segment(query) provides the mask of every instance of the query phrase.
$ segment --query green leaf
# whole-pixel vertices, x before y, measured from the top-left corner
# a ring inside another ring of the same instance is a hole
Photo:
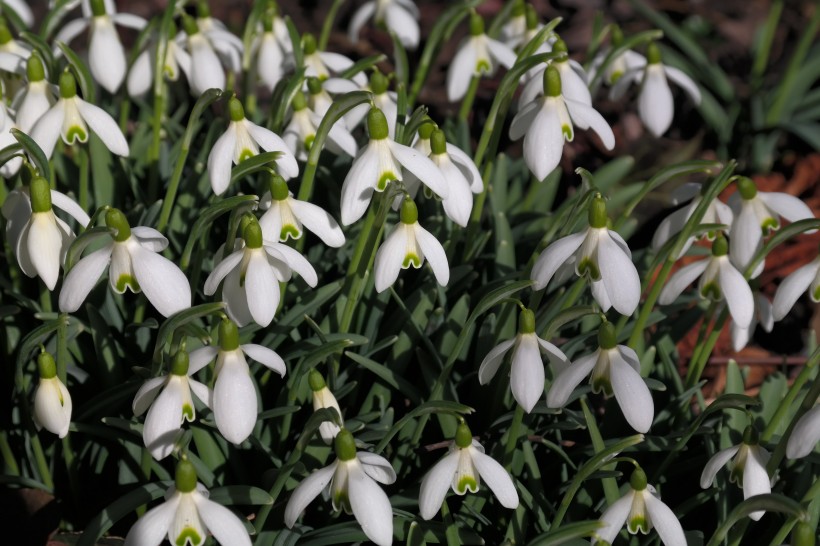
[[[206,90],[197,100],[192,109],[182,142],[181,153],[177,161],[184,161],[191,146],[194,137],[198,132],[198,122],[204,111],[214,102],[222,98],[224,92],[216,88],[212,88]]]
[[[820,229],[820,219],[816,219],[812,218],[798,221],[790,224],[777,231],[763,246],[756,254],[745,270],[744,275],[747,279],[751,277],[751,275],[759,263],[776,247],[791,238],[807,231]]]
[[[274,90],[271,101],[275,107],[271,109],[270,127],[275,132],[281,132],[287,110],[297,92],[301,92],[305,76],[306,68],[302,67],[295,72],[288,80],[283,80]]]
[[[235,183],[254,173],[269,169],[268,165],[274,162],[283,155],[283,152],[273,151],[263,152],[242,161],[233,167],[231,173],[231,184]]]
[[[356,74],[365,72],[388,59],[385,54],[377,54],[365,58],[358,61],[340,73],[337,77],[344,79],[352,79]]]
[[[41,176],[47,180],[52,180],[50,165],[48,159],[38,144],[28,135],[16,128],[12,128],[10,132],[22,147],[28,155]]]
[[[209,499],[212,501],[222,505],[258,505],[273,504],[273,499],[268,492],[256,487],[240,485],[226,486],[211,489]]]
[[[94,242],[105,236],[112,237],[114,229],[104,226],[98,226],[88,229],[79,235],[71,244],[66,254],[65,264],[64,269],[66,274],[70,271],[79,259],[85,249]]]
[[[456,414],[464,415],[473,413],[475,410],[468,406],[456,402],[444,400],[431,400],[418,406],[407,414],[394,425],[384,436],[374,450],[375,453],[381,453],[393,437],[407,424],[414,419],[420,416],[436,413],[442,413],[451,415]]]
[[[304,63],[304,58],[300,36],[298,31],[292,20],[289,16],[285,16],[284,20],[292,46],[292,57],[295,67],[302,67]]]
[[[25,382],[23,369],[27,361],[32,358],[35,350],[39,345],[44,344],[48,337],[60,327],[61,323],[68,325],[68,322],[72,320],[68,315],[62,315],[53,320],[41,325],[30,332],[23,338],[19,345],[20,349],[17,355],[15,371],[15,384],[19,392],[22,393]]]
[[[812,122],[794,122],[784,125],[785,129],[797,136],[816,150],[820,150],[820,123]]]
[[[611,63],[628,50],[633,50],[644,44],[661,39],[663,36],[663,32],[656,30],[650,30],[641,32],[625,38],[621,44],[609,50],[603,60],[600,66],[596,68],[595,76],[589,85],[591,92],[595,93],[603,80],[603,77]]]
[[[101,537],[115,524],[121,519],[135,511],[140,507],[164,495],[169,485],[160,483],[150,483],[139,487],[120,498],[106,507],[88,524],[77,542],[77,546],[94,546]]]
[[[55,67],[55,60],[51,48],[45,40],[39,36],[29,31],[22,31],[19,36],[31,45],[34,49],[43,63],[49,76],[54,75]]]
[[[4,148],[0,150],[0,166],[5,164],[9,161],[16,157],[21,157],[25,158],[23,147],[18,143],[14,143],[16,144],[11,144]]]
[[[737,505],[730,513],[715,532],[707,544],[707,546],[717,546],[722,543],[732,526],[739,521],[745,518],[751,513],[758,511],[780,512],[802,520],[806,519],[806,513],[802,506],[797,502],[783,495],[777,494],[765,494],[754,496],[745,500]]]
[[[57,42],[57,46],[62,50],[77,80],[77,82],[82,92],[82,98],[89,103],[96,104],[96,90],[94,82],[88,67],[84,61],[66,44],[62,42]],[[55,80],[57,75],[54,75]]]
[[[218,217],[239,207],[246,207],[250,208],[257,200],[257,196],[251,195],[239,195],[218,201],[200,213],[191,230],[191,233],[182,254],[180,261],[180,265],[183,270],[186,270],[190,264],[191,255],[198,239],[201,237],[206,228],[215,221]]]
[[[162,352],[171,334],[184,325],[195,320],[215,314],[224,310],[225,304],[221,302],[215,302],[198,305],[174,314],[163,322],[158,332],[153,357],[154,362],[158,364],[162,361]]]
[[[421,396],[416,387],[411,383],[392,371],[386,366],[378,363],[373,360],[352,352],[347,352],[347,357],[354,361],[370,372],[377,376],[390,386],[398,390],[412,401],[416,401],[420,400]]]
[[[587,521],[575,522],[563,525],[557,529],[549,531],[538,536],[528,543],[531,546],[556,546],[580,538],[593,536],[603,525],[600,521]]]

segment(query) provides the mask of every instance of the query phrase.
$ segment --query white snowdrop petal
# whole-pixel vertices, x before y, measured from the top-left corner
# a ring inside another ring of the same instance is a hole
[[[228,273],[225,278],[222,289],[222,300],[225,305],[225,310],[230,319],[237,323],[237,327],[242,327],[253,321],[248,305],[246,292],[244,286],[240,282],[241,276],[239,268],[235,268]]]
[[[134,275],[142,290],[149,301],[163,316],[168,317],[191,306],[191,289],[188,279],[177,265],[161,255],[144,248],[138,244],[129,247]]]
[[[113,23],[109,17],[95,17],[92,21],[92,28],[88,50],[88,58],[89,68],[95,80],[110,93],[115,93],[125,78],[126,66],[125,52]]]
[[[68,44],[83,32],[89,25],[90,19],[86,17],[82,17],[68,22],[62,25],[60,29],[54,37],[54,44],[61,42]]]
[[[678,518],[667,505],[650,493],[645,493],[644,498],[648,515],[654,527],[665,546],[687,546],[687,542],[682,528]]]
[[[50,194],[53,206],[66,212],[78,221],[81,227],[86,227],[90,222],[90,218],[88,215],[76,202],[66,195],[55,190],[51,190]]]
[[[463,98],[467,91],[474,73],[476,65],[476,53],[469,38],[462,42],[449,67],[446,80],[447,88],[447,97],[450,102],[455,102]]]
[[[393,543],[393,521],[392,508],[388,497],[378,484],[365,473],[360,464],[350,464],[348,478],[348,494],[351,507],[358,522],[369,539],[380,546],[386,546]]]
[[[338,149],[333,152],[338,154],[339,150],[340,151],[354,158],[358,151],[358,146],[355,138],[341,123],[337,122],[329,129],[327,144]]]
[[[61,312],[72,313],[78,310],[80,306],[94,287],[110,261],[114,243],[92,253],[81,259],[68,273],[65,277],[59,297],[59,307]]]
[[[553,382],[547,394],[547,406],[553,408],[561,408],[566,404],[573,391],[581,382],[586,377],[591,373],[599,356],[600,351],[597,351],[592,354],[584,356],[571,363],[563,372],[559,373]]]
[[[282,154],[276,161],[278,170],[285,179],[297,177],[299,173],[298,163],[285,142],[277,135],[271,131],[245,120],[245,125],[252,138],[256,141],[263,150],[268,151],[280,152]]]
[[[793,429],[789,437],[787,445],[786,454],[789,459],[801,458],[806,456],[813,451],[820,438],[820,406],[815,406],[801,417]]]
[[[151,49],[141,52],[132,65],[126,80],[128,95],[134,98],[143,96],[151,90],[153,82],[153,73]]]
[[[753,496],[771,493],[771,483],[770,478],[766,469],[766,464],[760,458],[759,452],[762,448],[758,446],[748,448],[749,450],[743,472],[743,488],[744,500]],[[765,511],[757,511],[749,514],[750,518],[756,521],[760,519]]]
[[[485,36],[484,38],[490,54],[498,63],[508,69],[512,67],[515,64],[517,57],[514,51],[507,45],[501,42]]]
[[[758,192],[757,198],[764,202],[768,208],[787,220],[793,222],[805,219],[810,219],[814,218],[813,212],[803,200],[799,198],[785,193],[777,192]]]
[[[399,223],[381,245],[376,253],[374,265],[374,281],[377,292],[382,292],[395,283],[402,266],[406,251],[407,244],[406,237],[406,229]]]
[[[672,94],[667,82],[665,74],[661,65],[656,64],[647,66],[642,87],[638,100],[638,107],[641,120],[644,124],[655,137],[659,137],[667,131],[672,122],[674,111],[674,104]]]
[[[212,409],[213,403],[213,393],[211,389],[198,381],[189,378],[188,383],[191,390],[198,399],[204,403],[207,407]]]
[[[537,402],[544,395],[545,374],[537,339],[535,334],[519,334],[519,342],[515,349],[512,359],[510,382],[511,389],[515,399],[527,413],[530,413]]]
[[[688,205],[672,213],[663,220],[659,225],[653,237],[651,245],[653,251],[657,252],[667,241],[682,230],[686,222],[694,210],[692,206]]]
[[[191,71],[189,83],[194,94],[200,95],[210,88],[224,89],[225,85],[225,74],[218,57],[204,36],[195,35],[189,38],[189,42],[191,61]]]
[[[571,67],[572,60],[565,63],[560,63],[559,69],[562,89],[561,93],[565,100],[575,101],[584,105],[591,107],[592,102],[590,92],[585,80]]]
[[[341,220],[343,225],[349,225],[361,218],[367,209],[379,175],[379,151],[371,144],[362,150],[351,166],[343,183],[341,193]]]
[[[598,265],[607,294],[614,308],[621,314],[627,316],[631,315],[637,307],[640,300],[641,292],[640,280],[636,268],[630,259],[610,236],[600,236],[598,244]]]
[[[709,459],[702,472],[700,479],[700,486],[703,488],[707,488],[711,486],[718,471],[728,463],[737,452],[740,446],[736,445],[717,452]]]
[[[296,520],[310,503],[326,488],[333,476],[339,462],[335,460],[332,464],[314,472],[302,481],[292,493],[285,510],[284,520],[287,527],[292,528]]]
[[[651,426],[654,416],[654,405],[651,394],[640,374],[629,365],[618,357],[612,356],[610,367],[610,379],[613,392],[626,420],[637,432],[646,433]]]
[[[153,403],[148,411],[143,429],[143,438],[145,445],[155,460],[161,460],[172,453],[175,441],[181,433],[181,427],[183,416],[183,395],[179,381],[172,378]]]
[[[708,258],[687,265],[675,272],[669,279],[659,295],[658,303],[662,305],[668,305],[673,303],[683,291],[687,287],[695,281],[705,270],[709,262]]]
[[[48,289],[53,291],[59,276],[63,245],[62,233],[56,222],[56,218],[52,211],[42,213],[36,213],[32,215],[30,226],[27,232],[26,243],[28,254],[32,264]]]
[[[225,546],[251,546],[251,541],[243,522],[230,510],[206,498],[202,494],[194,493],[194,499],[201,519],[218,543]]]
[[[65,108],[64,99],[59,101],[41,117],[37,121],[34,125],[31,130],[30,136],[40,147],[48,159],[53,155],[54,148],[60,136],[65,117]]]
[[[139,416],[147,410],[166,381],[167,376],[160,376],[145,381],[138,390],[132,404],[132,409],[135,416]]]
[[[62,438],[67,435],[71,416],[71,401],[70,396],[59,380],[55,377],[50,379],[40,379],[34,398],[34,412],[36,420],[42,427]]]
[[[263,250],[259,249],[251,252],[245,274],[245,282],[244,286],[250,313],[256,323],[264,327],[269,325],[273,318],[277,309],[280,297],[279,284],[270,266]]]
[[[220,195],[226,191],[230,183],[234,151],[236,145],[237,133],[233,124],[236,122],[231,122],[227,131],[220,136],[214,144],[208,157],[208,172],[211,183],[211,187],[216,195]]]
[[[286,367],[283,359],[274,351],[261,345],[255,344],[243,344],[240,349],[250,358],[277,372],[280,376],[284,376],[286,372]]]
[[[511,140],[517,140],[526,135],[535,118],[536,114],[540,111],[541,102],[536,99],[525,104],[514,117],[511,123],[509,131],[509,136]]]
[[[446,199],[449,195],[447,182],[441,171],[435,163],[420,152],[410,147],[399,144],[394,141],[388,141],[391,152],[393,156],[406,170],[410,172],[442,199]]]
[[[365,473],[373,479],[382,484],[391,484],[395,482],[397,477],[395,471],[389,461],[383,457],[377,454],[364,451],[358,451],[357,456]]]
[[[463,227],[467,227],[472,209],[473,203],[473,197],[470,185],[460,170],[452,161],[448,160],[440,165],[441,170],[448,182],[448,190],[449,194],[447,198],[443,200],[443,207],[446,215],[454,222]]]
[[[674,67],[668,66],[664,66],[664,70],[667,78],[675,83],[683,89],[690,97],[696,105],[701,103],[701,93],[696,83],[684,72]]]
[[[547,355],[550,362],[554,368],[555,373],[559,373],[565,369],[570,365],[570,361],[564,353],[553,344],[543,339],[536,337],[541,352],[543,352]]]
[[[432,469],[426,474],[422,481],[419,493],[419,505],[420,513],[423,519],[428,520],[434,517],[440,509],[450,487],[453,475],[454,475],[459,462],[459,454],[456,449],[448,454],[434,465]]]
[[[359,34],[361,29],[364,25],[374,14],[376,10],[376,1],[368,1],[361,5],[352,16],[348,29],[348,38],[351,42],[356,43],[358,42]]]
[[[480,384],[485,385],[494,377],[503,361],[504,356],[516,341],[514,338],[501,343],[490,350],[481,363],[478,374]]]
[[[197,373],[207,365],[214,360],[218,353],[218,348],[214,346],[205,346],[192,351],[189,355],[189,365],[188,374],[191,376]]]
[[[761,245],[763,236],[760,221],[751,203],[743,202],[741,209],[734,219],[730,233],[730,240],[731,244],[729,249],[730,257],[737,267],[745,269],[748,265]]]
[[[524,158],[529,169],[539,181],[543,181],[551,171],[559,165],[563,150],[565,136],[558,113],[556,104],[549,102],[560,100],[548,98],[541,108],[535,116],[524,138]]]
[[[635,492],[630,489],[630,492],[620,498],[610,505],[603,513],[599,519],[603,526],[597,530],[595,535],[597,539],[608,544],[612,544],[626,520],[631,508]],[[595,545],[595,539],[591,542]]]
[[[147,25],[147,21],[143,18],[133,14],[125,13],[112,13],[110,16],[113,21],[117,24],[135,30],[143,30]]]
[[[258,411],[256,390],[246,363],[242,362],[225,363],[216,380],[214,387],[214,414],[217,427],[222,435],[233,444],[237,445],[243,442],[251,433],[255,425]]]
[[[590,106],[574,100],[566,99],[565,101],[571,117],[574,124],[582,128],[591,128],[600,138],[604,146],[608,150],[612,150],[615,145],[615,141],[614,134],[610,126],[599,112]]]
[[[719,283],[733,319],[741,327],[748,328],[752,321],[754,314],[754,298],[748,283],[740,272],[725,258],[719,268]]]
[[[541,253],[532,270],[530,277],[534,284],[533,289],[538,290],[545,288],[556,272],[575,252],[581,245],[586,236],[586,232],[580,232],[562,238],[552,243]]]
[[[112,117],[106,112],[100,108],[81,99],[75,98],[77,107],[83,119],[88,125],[91,130],[98,136],[112,153],[125,157],[129,156],[129,147],[125,137]]]
[[[416,240],[421,250],[431,267],[438,283],[445,287],[449,281],[450,271],[446,254],[440,242],[428,231],[417,223],[412,226],[415,233]]]
[[[289,204],[294,214],[304,226],[310,231],[316,234],[323,242],[329,246],[339,248],[345,243],[345,237],[341,228],[334,218],[326,211],[320,207],[308,202],[291,199]]]
[[[125,546],[134,546],[159,545],[166,536],[171,525],[176,515],[176,510],[181,496],[178,494],[173,496],[164,503],[150,510],[133,525],[127,535],[125,541]]]
[[[476,468],[481,478],[498,499],[502,506],[509,509],[513,509],[517,507],[519,503],[519,498],[512,479],[505,469],[496,461],[482,452],[472,447],[468,447],[472,461]]]
[[[484,190],[482,178],[472,158],[462,150],[453,144],[447,143],[446,150],[451,159],[458,167],[462,172],[467,180],[470,184],[471,191],[474,193],[480,193]]]
[[[286,245],[274,243],[276,250],[284,257],[287,264],[291,269],[300,275],[309,286],[315,287],[318,281],[317,273],[308,260],[298,251]],[[266,251],[272,248],[272,244],[265,244]]]
[[[410,50],[414,50],[418,47],[420,34],[419,24],[416,20],[409,12],[395,4],[387,4],[385,12],[385,16],[387,27],[397,35],[403,46]]]

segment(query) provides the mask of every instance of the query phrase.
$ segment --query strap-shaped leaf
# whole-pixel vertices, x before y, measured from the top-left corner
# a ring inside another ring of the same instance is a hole
[[[48,159],[43,151],[40,147],[30,136],[16,128],[12,128],[10,132],[26,152],[40,175],[47,180],[51,180],[51,171]]]

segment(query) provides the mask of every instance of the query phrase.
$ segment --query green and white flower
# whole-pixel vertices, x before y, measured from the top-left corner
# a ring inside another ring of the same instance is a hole
[[[16,112],[16,124],[24,133],[29,134],[35,124],[52,106],[56,100],[53,86],[45,78],[45,69],[38,55],[31,55],[27,61],[26,70],[28,83],[20,91],[16,96],[12,105]]]
[[[372,18],[376,24],[386,26],[387,30],[395,34],[406,49],[414,50],[418,47],[420,31],[418,21],[420,15],[418,7],[410,0],[369,0],[360,6],[352,16],[348,30],[348,36],[351,42],[356,43],[361,29],[368,20]]]
[[[150,46],[139,54],[131,67],[126,82],[128,92],[131,97],[140,97],[149,92],[154,84],[154,70],[158,44],[158,40],[153,40]],[[189,81],[191,77],[191,57],[184,47],[184,40],[177,32],[176,26],[172,22],[169,29],[162,74],[165,79],[173,82],[178,80],[180,73],[184,74]]]
[[[323,440],[327,445],[331,444],[343,425],[342,414],[341,409],[335,397],[326,384],[323,375],[314,369],[309,372],[308,382],[312,393],[312,399],[314,411],[327,408],[334,408],[338,414],[340,419],[340,424],[330,421],[323,421],[318,429]]]
[[[292,115],[290,120],[283,132],[282,138],[293,155],[301,161],[306,161],[310,150],[312,146],[319,126],[323,117],[309,108],[304,93],[297,92],[291,103]],[[330,128],[325,144],[328,150],[337,155],[344,153],[352,157],[356,155],[358,148],[356,141],[345,126],[341,119]]]
[[[786,456],[790,459],[801,458],[810,454],[820,440],[820,406],[815,406],[801,417],[793,429],[787,443]]]
[[[463,41],[449,66],[447,76],[447,97],[450,102],[456,102],[464,97],[473,77],[493,76],[499,64],[509,69],[516,62],[516,55],[510,48],[501,42],[488,37],[485,33],[484,22],[481,16],[474,12],[470,16],[470,36]]]
[[[72,412],[72,401],[68,389],[57,376],[56,364],[53,358],[49,353],[41,352],[38,358],[39,381],[34,396],[34,420],[37,427],[45,429],[63,438],[68,434]]]
[[[811,301],[820,303],[820,255],[809,263],[799,268],[784,279],[778,288],[772,304],[772,310],[774,321],[781,321],[789,312],[802,294],[807,292]]]
[[[527,82],[523,88],[518,103],[520,107],[527,105],[545,93],[543,81],[545,71],[548,65],[554,67],[560,76],[561,86],[561,94],[563,98],[591,107],[592,101],[590,92],[587,83],[588,78],[582,66],[576,61],[569,59],[566,43],[558,38],[551,46],[547,41],[542,46],[545,52],[551,51],[557,54],[564,54],[547,64],[539,65],[527,73]]]

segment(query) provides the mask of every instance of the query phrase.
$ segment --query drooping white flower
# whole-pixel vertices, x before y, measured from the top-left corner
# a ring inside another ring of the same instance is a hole
[[[318,128],[322,120],[322,116],[310,109],[303,93],[297,92],[291,103],[292,116],[283,133],[282,138],[290,150],[299,160],[306,161],[313,144]],[[340,120],[330,128],[325,144],[328,150],[337,155],[344,153],[352,157],[356,155],[358,148],[355,139]]]
[[[13,107],[16,111],[16,123],[24,133],[29,134],[35,123],[51,108],[55,101],[55,96],[51,85],[45,78],[45,71],[41,60],[38,55],[33,55],[28,58],[26,70],[28,82],[15,97]]]
[[[742,327],[733,321],[730,326],[732,344],[734,351],[738,352],[745,348],[758,325],[766,332],[771,332],[774,325],[774,318],[772,308],[772,304],[760,291],[753,292],[754,298],[754,310],[751,322],[747,328]]]
[[[34,395],[34,420],[37,427],[45,429],[63,438],[67,435],[72,415],[72,402],[69,392],[66,387],[57,376],[56,364],[50,353],[42,352],[38,357],[39,382]]]
[[[414,50],[418,47],[420,31],[418,21],[420,14],[418,8],[412,0],[369,0],[360,6],[353,15],[348,30],[348,36],[351,42],[358,42],[360,30],[367,21],[372,18],[377,25],[383,25],[398,37],[403,46],[408,49]]]
[[[200,28],[195,20],[189,16],[183,16],[182,20],[184,33],[179,40],[184,43],[190,56],[190,70],[187,75],[192,95],[199,96],[207,90],[213,88],[225,90],[226,80],[225,70],[216,49],[216,44],[210,40]],[[227,59],[232,59],[234,55],[226,55]]]
[[[374,453],[357,451],[352,434],[346,429],[342,428],[333,440],[337,459],[331,464],[313,473],[302,481],[293,492],[286,506],[284,520],[287,527],[292,528],[299,516],[312,501],[325,489],[329,488],[333,509],[339,511],[344,509],[346,513],[352,513],[368,538],[378,546],[387,546],[393,543],[393,521],[392,508],[388,497],[377,483],[390,484],[395,483],[396,475],[389,461]]]
[[[771,493],[771,481],[766,468],[770,455],[767,450],[759,445],[757,432],[752,426],[748,426],[744,432],[742,443],[723,450],[719,451],[709,459],[701,475],[700,485],[703,489],[711,486],[718,471],[731,460],[731,467],[730,481],[737,483],[743,490],[745,500],[756,495]],[[765,511],[757,511],[749,514],[750,519],[759,520]]]
[[[514,49],[521,45],[526,43],[528,6],[523,0],[515,0],[508,20],[501,26],[500,37],[502,42],[510,48]]]
[[[31,129],[31,136],[49,159],[52,155],[57,141],[60,137],[67,145],[73,145],[78,141],[83,143],[87,142],[89,135],[89,128],[99,136],[101,140],[112,153],[125,157],[129,156],[129,147],[125,137],[112,117],[102,109],[78,97],[76,93],[76,82],[72,74],[67,71],[60,75],[60,98],[46,113],[41,116]]]
[[[570,235],[554,242],[542,252],[532,270],[531,275],[536,290],[543,289],[561,267],[567,268],[573,267],[577,276],[585,276],[590,282],[593,296],[604,311],[613,306],[621,315],[631,315],[637,307],[641,295],[640,280],[636,269],[631,259],[631,253],[626,243],[617,232],[607,229],[607,218],[605,202],[599,193],[593,200],[588,213],[589,226],[585,231]]]
[[[342,415],[341,409],[335,397],[326,384],[323,375],[313,368],[309,373],[308,381],[312,394],[312,399],[314,411],[327,408],[334,408],[339,415],[341,421]],[[340,424],[343,426],[343,420],[338,424],[331,421],[325,421],[320,424],[319,429],[320,434],[324,442],[329,446],[332,442],[341,429]]]
[[[41,177],[34,177],[30,183],[30,187],[13,190],[7,197],[2,208],[3,216],[7,219],[6,232],[10,245],[14,250],[21,270],[29,277],[39,276],[49,290],[53,290],[59,277],[59,269],[63,265],[68,248],[75,237],[70,227],[53,213],[53,206],[65,211],[84,227],[90,222],[90,218],[71,198],[55,190],[50,190],[48,181]]]
[[[206,38],[224,66],[230,71],[236,74],[240,73],[242,69],[242,58],[244,51],[244,43],[240,38],[231,33],[221,21],[212,17],[207,1],[199,1],[197,5],[196,24],[199,30]]]
[[[275,15],[267,9],[262,15],[262,28],[256,34],[251,47],[252,56],[255,60],[255,69],[260,81],[270,93],[282,77],[286,66],[285,52],[276,33],[275,24]]]
[[[657,252],[667,241],[679,233],[683,228],[702,201],[702,192],[706,187],[699,184],[685,184],[673,192],[673,204],[692,199],[689,204],[666,217],[659,225],[652,239],[652,249]],[[727,230],[731,228],[734,216],[730,207],[716,198],[710,202],[701,220],[705,224],[724,224]],[[676,259],[684,255],[697,238],[694,234],[685,243]],[[716,233],[710,232],[706,234],[709,239],[714,240]]]
[[[391,181],[402,181],[401,168],[405,168],[441,198],[446,199],[449,195],[447,183],[440,169],[429,159],[414,149],[397,143],[389,137],[387,121],[383,113],[376,108],[371,108],[367,118],[367,124],[370,141],[355,159],[343,183],[341,201],[341,219],[343,225],[349,225],[362,217],[367,209],[374,191],[383,192]]]
[[[218,263],[205,282],[204,293],[209,296],[215,293],[218,286],[224,280],[222,292],[222,300],[226,305],[226,312],[230,318],[242,326],[252,321],[262,326],[268,326],[272,320],[279,305],[280,293],[279,282],[288,282],[295,270],[311,287],[315,287],[318,280],[317,275],[313,267],[297,250],[274,241],[264,240],[260,224],[254,219],[247,223],[243,230],[243,244],[239,243],[239,248]]]
[[[510,384],[514,398],[527,413],[531,412],[536,403],[544,394],[545,373],[541,353],[545,353],[550,363],[555,368],[555,373],[559,373],[569,366],[569,361],[562,351],[552,344],[536,335],[534,313],[529,309],[523,309],[519,316],[519,334],[514,338],[503,342],[492,349],[483,360],[479,369],[479,380],[482,385],[486,384],[494,377],[503,361],[505,354],[512,348]]]
[[[174,485],[167,490],[164,503],[148,511],[132,527],[125,539],[125,546],[158,546],[167,538],[171,544],[180,545],[203,546],[210,532],[218,543],[223,546],[251,546],[251,541],[243,523],[233,512],[219,504],[210,500],[208,490],[199,482],[193,464],[185,458],[177,463]]]
[[[5,7],[12,9],[20,18],[26,26],[31,27],[34,23],[34,16],[28,4],[23,0],[3,0],[2,3]]]
[[[379,70],[374,70],[369,79],[369,83],[361,89],[372,93],[371,104],[384,113],[388,126],[388,135],[391,139],[395,139],[395,130],[398,116],[397,93],[389,90],[389,80]],[[348,128],[353,129],[365,119],[371,107],[370,103],[364,103],[353,108],[346,113],[343,118]],[[345,80],[333,79],[326,81],[325,86],[335,93],[350,92],[349,86],[343,87]]]
[[[773,317],[775,321],[780,321],[787,315],[801,295],[807,291],[812,302],[820,302],[820,255],[811,262],[799,268],[785,278],[781,283],[775,295],[772,305]]]
[[[749,328],[753,320],[755,303],[751,289],[743,274],[738,271],[729,259],[727,240],[720,234],[714,241],[710,258],[692,263],[683,267],[670,277],[658,298],[658,304],[665,305],[672,304],[686,287],[699,277],[698,292],[701,297],[716,301],[725,300],[734,322],[741,328]]]
[[[26,61],[30,58],[32,51],[32,47],[24,41],[15,39],[12,34],[10,29],[6,23],[5,18],[0,21],[0,71],[16,74],[25,74]]]
[[[626,49],[611,60],[604,70],[603,80],[606,85],[613,86],[619,82],[619,89],[610,95],[613,100],[617,99],[627,88],[626,83],[640,83],[641,69],[646,66],[646,57],[630,49]],[[592,82],[600,70],[604,61],[610,54],[612,50],[621,46],[624,39],[623,33],[618,25],[611,23],[611,47],[600,51],[593,60],[588,75],[588,81]],[[628,80],[620,82],[624,75]]]
[[[577,359],[558,373],[547,394],[547,406],[553,408],[561,408],[566,404],[575,389],[588,374],[593,392],[604,392],[607,396],[614,395],[619,406],[626,420],[637,432],[644,433],[648,431],[654,418],[654,403],[650,392],[640,374],[640,362],[634,350],[624,345],[617,345],[614,327],[610,322],[604,322],[600,327],[598,337],[599,349],[591,354]]]
[[[820,406],[815,406],[801,417],[793,429],[787,443],[786,456],[790,459],[801,458],[806,456],[813,451],[818,442],[820,442]]]
[[[154,75],[155,62],[159,40],[153,40],[150,46],[140,53],[132,65],[126,81],[128,93],[132,97],[139,97],[149,92],[154,84],[155,73]],[[190,82],[191,76],[191,57],[184,47],[184,35],[178,35],[176,27],[172,22],[166,42],[165,57],[163,64],[162,76],[169,81],[177,81],[181,71],[186,77]]]
[[[510,509],[518,508],[519,498],[512,479],[502,465],[484,453],[484,448],[474,439],[468,426],[462,421],[458,426],[454,440],[449,445],[448,452],[423,478],[419,494],[419,506],[422,519],[429,520],[439,512],[449,488],[459,495],[463,495],[469,492],[474,493],[478,491],[482,478],[503,507]]]
[[[757,251],[762,247],[764,237],[781,227],[781,218],[792,222],[815,217],[810,208],[800,199],[794,196],[779,192],[759,192],[751,179],[741,176],[737,182],[739,190],[728,199],[735,216],[730,233],[731,242],[730,257],[739,269],[743,270],[749,265]],[[762,264],[753,275],[755,278],[762,268]]]
[[[224,438],[235,445],[241,444],[251,433],[256,423],[258,410],[256,386],[245,357],[249,357],[282,376],[286,374],[286,367],[282,358],[273,350],[257,344],[239,344],[239,333],[235,323],[226,318],[221,321],[219,328],[219,347],[205,346],[190,353],[190,368],[198,370],[216,358],[212,408],[217,428]]]
[[[0,102],[0,149],[19,143],[12,132],[12,129],[19,129],[19,127],[12,118],[4,103]],[[10,159],[0,166],[0,176],[8,179],[16,175],[19,171],[23,163],[23,158],[18,155]]]
[[[143,384],[136,394],[131,407],[136,417],[148,410],[143,428],[143,439],[146,447],[155,459],[160,460],[172,453],[175,443],[182,433],[181,427],[184,421],[193,422],[196,416],[192,393],[208,407],[212,407],[213,393],[208,387],[191,377],[207,364],[207,360],[198,362],[199,368],[189,367],[189,354],[183,348],[174,355],[168,374],[150,379]]]
[[[273,175],[271,182],[271,189],[264,194],[260,202],[260,208],[266,211],[258,221],[262,231],[263,240],[278,242],[286,242],[288,238],[299,239],[303,233],[303,227],[314,233],[327,245],[333,247],[341,247],[345,241],[344,234],[335,219],[326,211],[320,207],[311,203],[294,199],[285,182],[279,175]]]
[[[662,542],[667,546],[687,546],[687,541],[678,518],[666,504],[661,501],[654,487],[647,484],[647,478],[642,469],[637,468],[633,471],[630,481],[630,488],[627,493],[608,507],[599,520],[604,526],[597,531],[590,543],[594,546],[607,546],[613,543],[625,522],[630,534],[647,534],[652,528],[656,530]]]
[[[353,66],[354,62],[349,58],[341,54],[327,51],[319,51],[315,37],[311,34],[307,33],[302,36],[303,64],[306,70],[304,75],[309,76],[313,76],[323,80],[330,78],[331,76],[338,75]],[[361,71],[351,78],[359,87],[363,87],[367,82],[366,77]]]
[[[208,171],[212,188],[217,195],[221,195],[227,189],[231,179],[231,168],[233,164],[239,164],[244,160],[259,154],[259,147],[266,151],[280,152],[280,156],[276,160],[277,169],[284,178],[288,179],[298,176],[299,170],[296,159],[290,152],[286,143],[277,135],[268,129],[255,124],[245,118],[244,110],[240,101],[233,96],[229,102],[229,108],[231,120],[225,133],[217,139],[212,148],[208,158]]]
[[[122,83],[125,77],[127,65],[125,52],[114,25],[116,24],[141,31],[148,23],[142,18],[131,14],[117,13],[113,10],[108,12],[106,3],[102,0],[90,0],[91,13],[64,25],[54,38],[58,42],[69,43],[86,29],[90,27],[88,53],[88,60],[89,68],[94,79],[104,88],[111,93],[115,93]]]
[[[440,242],[429,232],[419,225],[417,208],[412,199],[406,198],[401,207],[400,221],[384,241],[376,253],[374,267],[374,279],[377,292],[383,292],[397,280],[400,270],[412,267],[419,269],[426,258],[430,265],[438,283],[443,286],[447,285],[450,273],[446,254]]]
[[[142,291],[148,300],[163,316],[167,317],[191,306],[191,289],[187,278],[177,265],[160,254],[169,244],[167,239],[155,229],[143,226],[131,228],[122,212],[111,208],[106,214],[106,224],[114,231],[111,242],[81,259],[66,275],[59,297],[60,312],[72,313],[78,310],[107,267],[111,290],[121,294],[128,288],[135,293]]]
[[[485,76],[489,77],[493,76],[499,64],[509,69],[516,62],[516,55],[509,47],[500,42],[490,38],[484,33],[484,22],[481,16],[474,12],[470,15],[470,36],[463,41],[449,66],[447,76],[447,97],[450,102],[456,102],[464,97],[473,78]]]
[[[588,78],[582,66],[577,62],[568,58],[568,52],[566,44],[563,40],[558,39],[551,45],[547,42],[541,46],[546,53],[550,51],[561,55],[549,63],[538,65],[525,74],[528,79],[522,91],[518,101],[519,107],[524,107],[545,93],[544,76],[548,66],[555,67],[560,77],[561,88],[560,93],[563,98],[591,107],[592,103],[591,96],[587,83]],[[570,114],[574,113],[570,110]]]
[[[509,135],[514,141],[524,137],[524,158],[528,167],[538,180],[543,180],[559,164],[563,151],[564,141],[572,141],[574,137],[573,125],[583,129],[591,128],[597,133],[606,149],[610,150],[614,148],[615,142],[614,135],[610,127],[601,115],[589,105],[568,98],[562,94],[562,80],[557,68],[551,64],[544,70],[543,85],[545,96],[538,98],[524,106],[517,114],[510,125]]]

